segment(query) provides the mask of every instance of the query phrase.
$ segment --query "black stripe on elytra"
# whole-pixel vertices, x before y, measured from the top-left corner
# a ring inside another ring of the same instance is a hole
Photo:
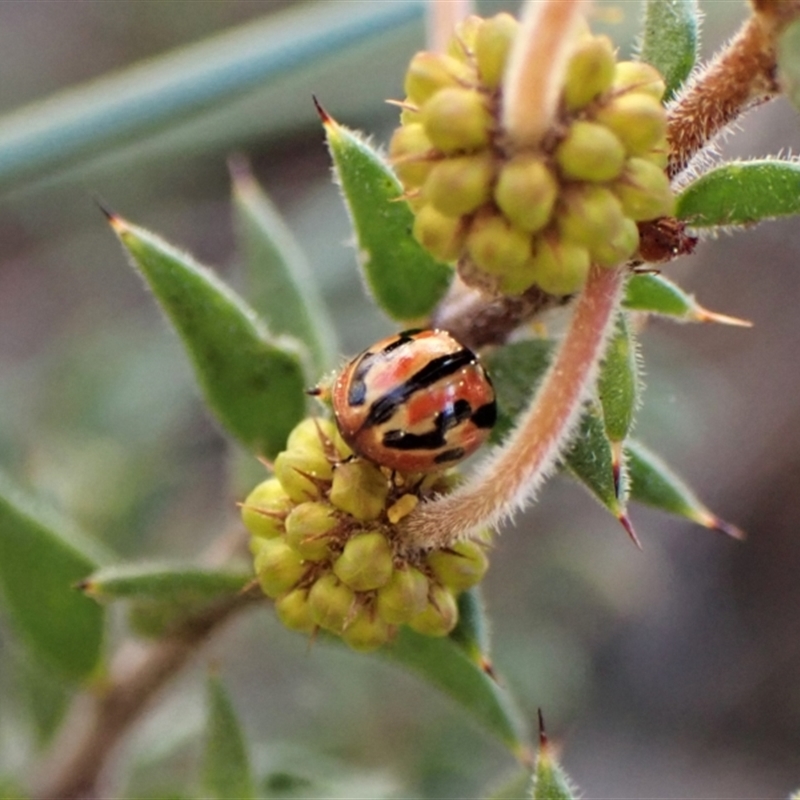
[[[465,450],[459,446],[442,452],[433,458],[435,463],[446,463],[452,461],[458,461],[465,457]]]
[[[363,426],[365,428],[381,424],[389,420],[397,408],[416,392],[426,389],[441,379],[454,373],[475,361],[475,355],[469,350],[465,348],[452,353],[447,354],[431,360],[402,384],[374,402],[370,408]]]
[[[366,401],[367,389],[365,378],[378,358],[413,340],[415,336],[422,329],[411,329],[400,333],[379,352],[367,351],[363,354],[354,370],[349,383],[347,401],[349,406],[356,407],[363,405]]]
[[[382,443],[385,447],[398,450],[435,450],[447,445],[446,432],[470,418],[471,414],[470,404],[465,399],[459,399],[434,417],[434,429],[421,434],[411,433],[398,429],[387,431],[382,438]]]

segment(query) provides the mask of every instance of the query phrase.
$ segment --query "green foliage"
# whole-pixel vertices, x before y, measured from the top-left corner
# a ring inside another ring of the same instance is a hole
[[[237,718],[231,701],[218,676],[211,675],[208,681],[208,720],[206,742],[203,763],[203,782],[207,797],[217,800],[249,800],[256,797],[244,735]]]
[[[430,313],[448,288],[452,275],[450,267],[435,260],[412,236],[413,215],[407,203],[400,201],[403,190],[399,181],[376,150],[360,135],[340,125],[325,114],[323,122],[338,181],[353,224],[359,258],[366,281],[375,300],[390,317],[403,322],[416,320]]]
[[[37,656],[65,677],[75,681],[88,679],[99,667],[103,637],[103,611],[73,587],[96,567],[99,559],[103,557],[102,551],[84,538],[66,522],[51,520],[30,500],[3,478],[0,482],[0,587],[6,607],[19,633]]]
[[[283,447],[289,432],[303,416],[305,403],[304,389],[309,383],[300,347],[293,339],[272,337],[244,302],[208,270],[157,237],[116,217],[111,217],[111,224],[183,341],[209,405],[227,430],[253,451],[274,457]]]
[[[676,216],[698,228],[746,225],[773,218],[800,214],[800,162],[769,159],[727,163],[707,172],[693,182],[678,196]]]
[[[640,51],[641,59],[657,68],[664,77],[666,85],[664,99],[665,103],[673,98],[685,81],[696,63],[698,52],[698,20],[699,12],[697,0],[646,0],[643,32]]]
[[[615,332],[608,345],[598,382],[598,393],[602,408],[605,431],[610,441],[615,443],[622,442],[627,436],[632,426],[634,417],[639,405],[640,383],[638,372],[637,344],[624,313],[619,315]]]

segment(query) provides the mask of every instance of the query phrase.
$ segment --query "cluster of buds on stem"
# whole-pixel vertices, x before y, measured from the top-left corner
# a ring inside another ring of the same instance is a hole
[[[535,148],[521,148],[514,144],[502,127],[503,80],[510,51],[520,24],[507,13],[487,19],[471,16],[459,25],[446,53],[417,52],[407,70],[400,125],[390,143],[390,158],[415,213],[414,236],[440,260],[457,261],[464,281],[501,294],[520,294],[533,286],[557,297],[573,293],[584,285],[591,263],[613,268],[631,258],[639,248],[638,223],[670,214],[674,200],[664,169],[667,163],[666,116],[661,100],[666,86],[657,70],[642,62],[617,62],[610,39],[583,30],[576,38],[567,65],[555,122]]]
[[[460,542],[444,550],[409,549],[399,538],[396,524],[416,507],[421,499],[450,491],[456,479],[452,473],[409,474],[382,468],[354,455],[330,420],[310,417],[299,424],[289,437],[286,448],[274,461],[274,476],[255,487],[242,505],[242,518],[250,534],[256,574],[264,593],[275,600],[277,614],[286,627],[311,634],[320,628],[340,637],[355,650],[374,650],[391,640],[403,624],[426,636],[445,636],[458,622],[457,594],[480,582],[489,564],[483,546],[473,541]]]

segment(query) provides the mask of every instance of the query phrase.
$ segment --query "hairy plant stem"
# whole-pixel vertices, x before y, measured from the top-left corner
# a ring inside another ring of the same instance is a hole
[[[529,502],[543,481],[550,473],[574,431],[582,410],[582,405],[593,385],[609,334],[613,327],[625,279],[625,270],[593,267],[586,285],[575,306],[569,328],[553,363],[542,382],[542,386],[504,445],[468,483],[447,496],[421,505],[407,517],[402,526],[402,536],[409,547],[446,547],[463,538],[479,536],[483,530],[496,525]]]
[[[777,78],[776,50],[778,37],[788,23],[800,17],[800,2],[796,0],[753,0],[754,13],[724,49],[703,69],[690,82],[669,109],[667,134],[670,147],[668,171],[671,178],[681,174],[697,154],[734,120],[752,107],[776,96],[780,90]]]
[[[71,800],[75,798],[99,798],[107,795],[97,787],[109,759],[122,737],[145,710],[162,687],[184,667],[208,638],[239,611],[265,598],[259,589],[231,596],[188,618],[171,634],[148,646],[143,646],[131,640],[124,643],[115,654],[108,679],[91,694],[79,698],[53,750],[52,762],[44,767],[40,785],[36,787],[34,796],[43,800]]]
[[[434,0],[428,4],[427,25],[427,36],[428,50],[435,52],[445,52],[447,46],[457,24],[474,12],[474,0]]]

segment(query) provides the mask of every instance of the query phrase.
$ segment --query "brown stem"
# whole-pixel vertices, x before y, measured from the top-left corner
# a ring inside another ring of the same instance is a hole
[[[66,725],[54,748],[52,762],[43,769],[44,778],[34,795],[42,800],[59,800],[100,797],[98,782],[110,756],[122,737],[148,706],[155,695],[197,652],[210,635],[239,611],[263,598],[261,592],[248,591],[226,599],[184,621],[175,632],[142,650],[133,641],[123,645],[116,654],[110,678],[93,696],[83,697],[74,710],[72,724]]]
[[[551,470],[570,437],[579,418],[583,402],[593,384],[620,301],[626,271],[593,267],[587,283],[576,304],[570,325],[559,351],[538,392],[507,441],[470,482],[445,497],[421,505],[404,520],[403,531],[409,547],[445,547],[463,538],[473,536],[509,517],[528,502]]]
[[[733,39],[687,87],[669,111],[668,136],[671,151],[668,170],[671,177],[678,175],[686,168],[697,153],[734,120],[753,106],[775,97],[780,90],[777,79],[776,44],[779,35],[788,23],[800,16],[800,2],[796,0],[753,0],[754,15],[747,20]]]

